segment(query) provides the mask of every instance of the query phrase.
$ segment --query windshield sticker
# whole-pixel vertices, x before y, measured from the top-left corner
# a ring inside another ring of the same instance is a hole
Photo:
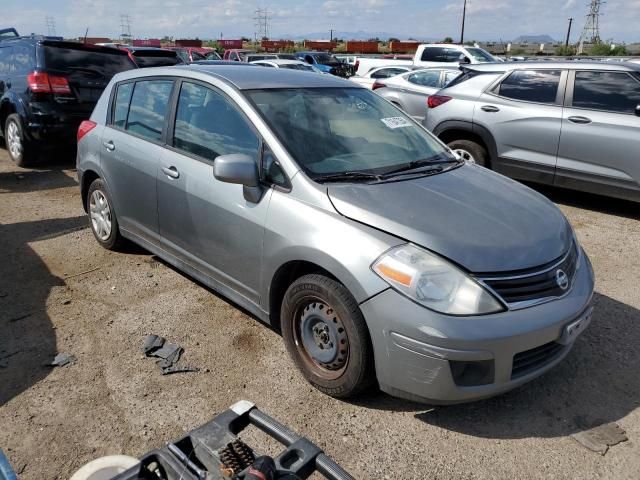
[[[412,126],[412,123],[404,117],[389,117],[387,118],[382,118],[381,120],[388,128],[393,129],[408,127]]]

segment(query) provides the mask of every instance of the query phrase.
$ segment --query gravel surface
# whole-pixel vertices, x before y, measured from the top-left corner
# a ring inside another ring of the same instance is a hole
[[[640,289],[637,277],[640,265],[640,206],[572,192],[543,189],[567,214],[594,265],[597,277],[594,322],[562,364],[541,378],[509,394],[473,404],[436,408],[398,400],[375,391],[354,402],[337,401],[311,388],[291,364],[280,336],[219,296],[134,245],[119,253],[107,252],[94,241],[81,206],[72,159],[33,170],[19,169],[0,151],[0,445],[23,479],[67,478],[81,465],[101,455],[123,453],[138,456],[204,423],[239,399],[248,399],[295,430],[315,441],[357,478],[405,479],[584,478],[639,479],[640,468]],[[201,372],[162,376],[153,359],[145,358],[140,349],[144,336],[153,332],[185,347],[182,363],[200,367]],[[604,457],[581,446],[569,435],[611,421],[625,429],[630,441],[613,446]],[[60,351],[77,356],[77,363],[56,368],[46,367]]]

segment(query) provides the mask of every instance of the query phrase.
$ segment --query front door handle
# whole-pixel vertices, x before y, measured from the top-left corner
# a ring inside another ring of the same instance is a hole
[[[589,124],[593,121],[589,118],[581,116],[572,116],[567,118],[569,121],[575,124]]]
[[[105,141],[104,140],[103,145],[108,151],[112,151],[115,150],[115,144],[112,142],[114,141]]]
[[[162,172],[169,177],[175,179],[179,178],[180,175],[176,167],[172,166],[170,167],[164,167],[162,168]]]
[[[500,109],[498,107],[490,105],[484,105],[486,106],[482,106],[481,109],[482,110],[489,113],[495,113],[500,111]]]

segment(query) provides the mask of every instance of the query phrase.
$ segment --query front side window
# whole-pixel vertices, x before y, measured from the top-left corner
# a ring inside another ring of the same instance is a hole
[[[504,80],[499,87],[499,95],[508,98],[516,100],[550,104],[555,104],[561,75],[561,71],[545,71],[515,70]]]
[[[177,108],[173,139],[174,147],[213,161],[217,156],[229,154],[246,154],[257,160],[260,142],[258,137],[242,114],[222,94],[203,86],[185,81],[181,87]]]
[[[350,172],[373,174],[384,174],[419,161],[432,162],[452,159],[434,138],[388,102],[371,91],[359,88],[297,88],[256,90],[245,92],[299,165],[313,178]]]
[[[125,129],[131,132],[148,139],[156,141],[161,140],[163,127],[167,113],[170,98],[173,85],[173,81],[169,80],[146,80],[136,82],[131,99],[129,111]]]
[[[426,87],[438,87],[440,83],[440,70],[433,70],[431,71],[426,71],[414,73],[408,76],[407,80],[411,83],[421,86]]]
[[[471,56],[475,60],[480,63],[496,62],[496,59],[490,54],[486,51],[480,48],[466,48],[467,51]]]
[[[585,72],[576,72],[573,100],[573,107],[621,113],[635,114],[637,106],[640,105],[640,82],[624,72]]]

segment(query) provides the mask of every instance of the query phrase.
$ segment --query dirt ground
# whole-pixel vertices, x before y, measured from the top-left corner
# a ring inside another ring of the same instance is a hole
[[[375,391],[354,402],[337,401],[311,388],[295,370],[278,335],[209,290],[133,246],[121,253],[109,253],[94,241],[81,207],[72,158],[28,171],[15,167],[0,149],[0,445],[23,479],[66,479],[81,465],[101,455],[122,453],[138,456],[205,422],[239,399],[247,399],[314,441],[359,479],[410,479],[579,478],[640,479],[640,206],[629,203],[556,190],[544,190],[566,212],[594,265],[597,278],[596,310],[592,326],[578,341],[566,361],[545,376],[509,394],[473,404],[437,408],[406,402]],[[159,334],[185,347],[184,363],[202,368],[200,372],[162,377],[154,361],[143,356],[140,349],[144,334]],[[611,448],[605,457],[586,449],[569,436],[573,433],[608,422],[617,422],[627,433],[630,440]],[[76,355],[77,364],[55,369],[46,366],[59,351]]]

